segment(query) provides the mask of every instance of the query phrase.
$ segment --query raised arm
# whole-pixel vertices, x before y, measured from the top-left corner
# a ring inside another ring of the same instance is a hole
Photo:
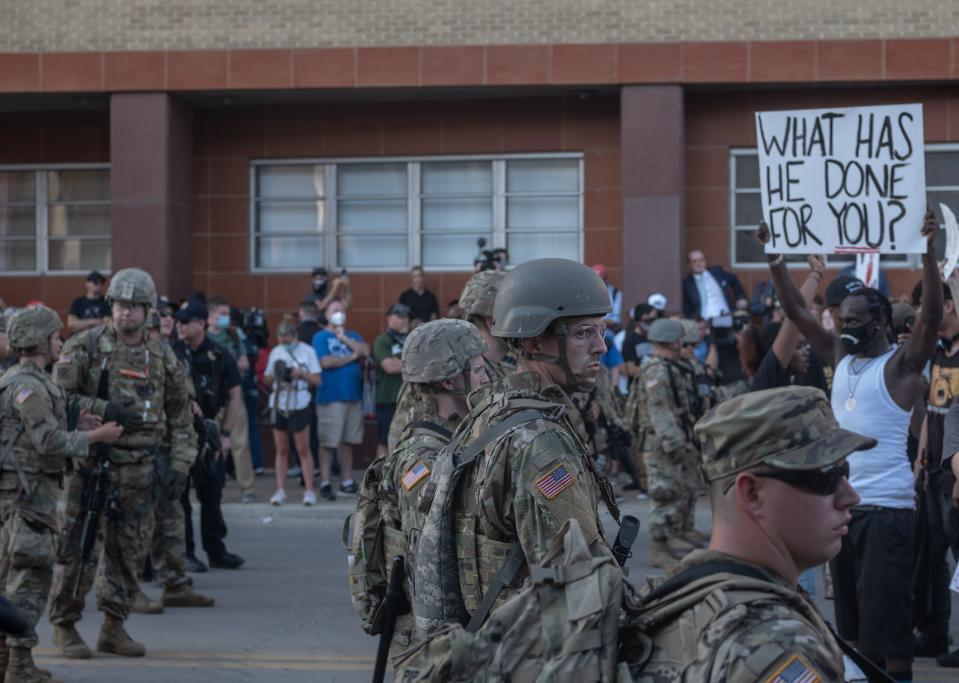
[[[801,334],[808,340],[813,351],[825,362],[834,366],[844,354],[839,337],[823,328],[821,324],[809,310],[802,294],[790,277],[782,255],[768,254],[770,273],[787,318],[795,324]],[[757,239],[764,245],[770,238],[768,226],[762,221],[757,231]]]
[[[903,345],[901,356],[901,372],[905,374],[916,375],[922,372],[926,364],[935,353],[939,327],[943,316],[943,287],[938,264],[935,259],[934,248],[934,240],[939,228],[935,215],[930,208],[925,215],[921,233],[927,240],[927,249],[923,257],[923,271],[921,311],[910,337]]]
[[[772,347],[781,367],[786,368],[790,363],[798,343],[803,336],[795,324],[788,317],[783,323],[776,337]],[[814,297],[822,280],[825,267],[825,257],[812,255],[807,258],[811,271],[800,289],[801,294],[807,307]]]

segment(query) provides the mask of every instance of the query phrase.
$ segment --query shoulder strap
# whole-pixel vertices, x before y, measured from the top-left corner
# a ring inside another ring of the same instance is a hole
[[[418,420],[409,424],[408,429],[411,432],[416,429],[426,430],[439,436],[448,443],[451,439],[453,435],[450,431],[434,423],[427,420]]]
[[[726,573],[771,583],[771,578],[761,570],[734,562],[717,560],[704,563],[688,568],[666,581],[643,598],[645,604],[651,603],[698,580],[714,574]],[[844,654],[857,664],[866,675],[870,683],[892,683],[893,679],[888,674],[843,640],[835,631],[831,624],[823,619],[831,634]]]
[[[480,603],[465,628],[468,633],[476,633],[484,623],[496,600],[504,588],[511,582],[525,562],[525,555],[518,540],[511,546],[509,554],[484,594]]]
[[[539,410],[530,408],[515,412],[504,420],[492,426],[484,432],[476,439],[467,445],[458,456],[457,467],[465,465],[473,461],[489,445],[516,427],[524,423],[540,419],[552,419]]]

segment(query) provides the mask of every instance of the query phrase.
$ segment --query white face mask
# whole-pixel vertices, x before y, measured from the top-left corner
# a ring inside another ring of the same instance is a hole
[[[345,325],[346,319],[346,314],[341,311],[336,311],[330,315],[330,320],[329,318],[331,324],[338,327]]]

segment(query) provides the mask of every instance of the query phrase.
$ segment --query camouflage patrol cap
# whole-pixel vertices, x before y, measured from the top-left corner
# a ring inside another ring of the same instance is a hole
[[[824,392],[812,387],[791,386],[748,393],[721,403],[696,423],[695,432],[701,443],[703,475],[706,481],[714,481],[762,464],[788,470],[813,470],[829,466],[853,452],[872,448],[878,443],[874,439],[840,428]]]
[[[7,325],[8,343],[10,347],[18,351],[35,348],[47,341],[52,334],[59,331],[62,327],[62,323],[56,312],[44,306],[33,306],[20,309],[11,317]]]
[[[410,332],[404,344],[401,357],[401,368],[403,381],[415,383],[429,383],[450,379],[463,372],[472,357],[482,354],[487,350],[486,342],[474,325],[464,320],[452,319],[441,319],[422,324]]]
[[[127,268],[117,272],[112,278],[105,297],[108,303],[115,301],[124,301],[144,304],[150,307],[156,307],[156,288],[152,277],[142,269],[136,268]]]
[[[473,315],[487,317],[491,317],[493,313],[493,305],[498,290],[506,275],[503,271],[485,270],[474,274],[466,284],[459,298],[459,304],[467,316]]]
[[[647,334],[648,341],[655,343],[673,343],[681,340],[685,333],[684,327],[680,321],[665,318],[661,318],[652,323]]]
[[[543,334],[552,323],[561,318],[592,316],[604,316],[612,311],[607,287],[596,272],[579,262],[560,258],[544,258],[525,262],[508,273],[497,292],[493,309],[492,335],[501,338],[531,338]]]
[[[684,319],[680,321],[684,331],[681,341],[685,344],[697,344],[702,340],[699,325],[695,320]]]

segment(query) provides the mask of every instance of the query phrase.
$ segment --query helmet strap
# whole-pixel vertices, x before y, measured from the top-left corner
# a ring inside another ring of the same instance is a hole
[[[568,362],[566,343],[568,334],[568,329],[564,320],[558,320],[554,325],[552,331],[558,342],[558,355],[554,355],[541,353],[532,353],[525,350],[520,343],[519,346],[522,356],[528,360],[537,361],[558,366],[562,369],[568,387],[577,387],[579,382]]]

